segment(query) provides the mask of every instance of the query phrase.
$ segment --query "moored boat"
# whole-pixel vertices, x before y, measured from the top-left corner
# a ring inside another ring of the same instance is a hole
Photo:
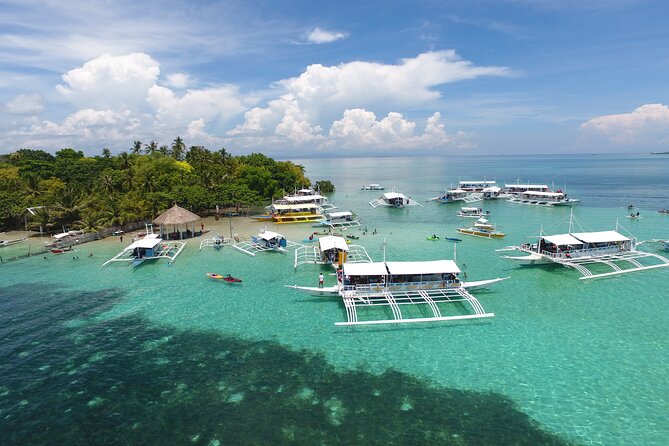
[[[159,234],[149,233],[143,238],[134,241],[121,252],[114,257],[103,264],[102,267],[113,262],[129,262],[132,267],[136,267],[149,260],[153,260],[166,259],[171,264],[186,246],[186,242],[163,240]]]
[[[512,203],[516,203],[530,205],[550,207],[555,206],[572,206],[581,202],[581,200],[572,198],[568,198],[566,194],[559,191],[554,192],[532,191],[527,191],[511,197],[508,201]]]
[[[370,183],[366,185],[362,185],[361,190],[371,191],[374,190],[383,190],[386,188],[385,187],[377,183]]]
[[[9,246],[20,243],[26,240],[28,238],[26,237],[21,237],[23,238],[15,239],[11,239],[0,240],[0,247],[4,247]]]
[[[401,193],[394,191],[385,193],[376,199],[369,202],[369,204],[374,208],[380,206],[385,206],[389,207],[402,208],[408,206],[413,206],[417,205],[422,207],[422,205],[416,201],[408,197]]]
[[[457,213],[456,215],[460,217],[469,218],[481,218],[483,215],[483,210],[482,208],[474,207],[461,207],[461,208]]]
[[[483,217],[480,217],[471,227],[465,228],[457,228],[457,231],[460,233],[473,236],[485,238],[502,238],[506,235],[500,231],[496,230],[495,225],[491,223]]]

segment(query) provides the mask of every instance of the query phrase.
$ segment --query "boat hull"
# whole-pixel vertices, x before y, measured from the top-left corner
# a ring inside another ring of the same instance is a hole
[[[479,237],[483,238],[498,239],[505,237],[505,234],[500,232],[487,232],[474,230],[463,228],[458,228],[457,231],[462,234]]]

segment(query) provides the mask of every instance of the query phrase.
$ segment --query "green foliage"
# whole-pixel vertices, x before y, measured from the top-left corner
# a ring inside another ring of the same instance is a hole
[[[8,155],[0,155],[0,226],[8,228],[21,226],[20,216],[27,206],[44,206],[32,220],[32,228],[47,230],[62,226],[79,228],[89,231],[150,219],[176,203],[194,212],[199,212],[219,206],[247,207],[257,205],[310,184],[304,173],[304,167],[288,161],[277,161],[260,153],[234,157],[224,147],[213,152],[201,146],[188,147],[178,136],[167,146],[154,141],[144,145],[139,139],[131,143],[128,151],[114,155],[107,149],[103,149],[101,155],[90,157],[72,148],[64,148],[53,155],[41,150],[22,149]]]
[[[335,191],[335,186],[328,180],[321,180],[316,182],[316,189],[320,191],[322,193],[331,193]]]

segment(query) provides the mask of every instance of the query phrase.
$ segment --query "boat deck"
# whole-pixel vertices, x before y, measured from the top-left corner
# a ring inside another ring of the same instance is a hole
[[[306,264],[327,264],[330,262],[323,261],[320,249],[316,246],[302,245],[295,250],[295,255],[294,268]],[[359,245],[349,245],[346,260],[347,263],[370,263],[372,260],[365,248]]]
[[[378,293],[362,294],[352,291],[345,291],[342,296],[348,321],[335,323],[336,326],[347,326],[414,323],[450,321],[494,317],[494,313],[487,313],[477,299],[462,287],[453,288],[426,290],[394,291],[383,291]],[[359,310],[372,310],[368,312],[390,316],[385,318],[360,318]]]
[[[114,257],[100,266],[102,267],[114,262],[129,262],[132,267],[138,266],[147,260],[168,259],[171,264],[186,246],[186,242],[176,241],[167,241],[163,240],[160,245],[160,246],[152,256],[147,256],[139,258],[132,255],[132,252],[126,249],[118,254]]]
[[[286,240],[286,246],[284,249],[283,247],[279,249],[271,247],[252,241],[242,241],[231,243],[230,244],[231,247],[243,253],[254,257],[258,252],[265,252],[269,251],[286,252],[287,249],[298,248],[302,246],[301,244]]]

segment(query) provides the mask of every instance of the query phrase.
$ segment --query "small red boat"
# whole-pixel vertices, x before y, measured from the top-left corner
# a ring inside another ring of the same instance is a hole
[[[49,251],[54,254],[62,254],[66,252],[73,251],[73,249],[71,248],[53,248],[49,250]]]
[[[221,274],[211,273],[207,273],[207,276],[212,279],[221,280],[222,280],[229,283],[241,283],[242,281],[241,279],[237,278],[234,277],[229,274],[225,276],[219,275]]]

